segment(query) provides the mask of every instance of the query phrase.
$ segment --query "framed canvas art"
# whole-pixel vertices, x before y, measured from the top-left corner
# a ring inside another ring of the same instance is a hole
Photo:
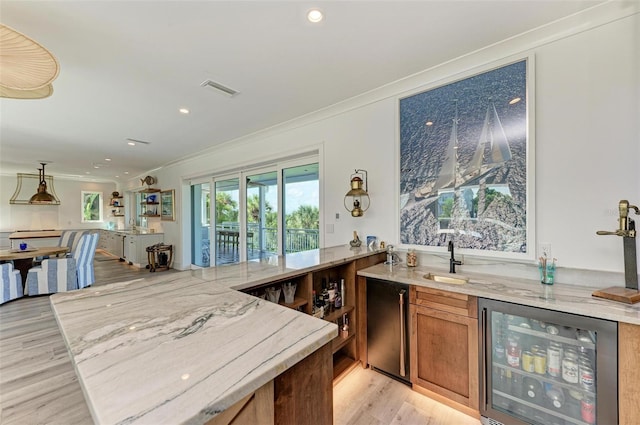
[[[535,255],[533,236],[533,141],[531,135],[531,80],[532,58],[526,58],[481,72],[399,99],[400,217],[400,244],[415,245],[427,248],[444,246],[452,239],[456,247],[481,255],[534,259]]]

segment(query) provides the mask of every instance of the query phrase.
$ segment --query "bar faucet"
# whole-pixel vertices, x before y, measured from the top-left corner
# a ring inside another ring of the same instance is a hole
[[[626,200],[619,201],[619,228],[614,231],[597,231],[596,235],[610,235],[621,236],[623,239],[623,249],[625,272],[625,288],[629,289],[638,290],[638,274],[636,250],[636,235],[635,222],[630,216],[630,210],[634,211],[636,215],[640,215],[640,209],[636,206],[632,205]]]
[[[452,273],[456,273],[455,266],[458,265],[462,265],[462,261],[456,260],[455,261],[454,252],[454,245],[452,240],[449,240],[448,245],[448,251],[451,252],[450,261],[450,268],[449,272]]]

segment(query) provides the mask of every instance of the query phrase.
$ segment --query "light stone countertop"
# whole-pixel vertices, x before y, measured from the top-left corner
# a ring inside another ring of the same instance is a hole
[[[595,288],[569,284],[542,285],[539,281],[519,278],[506,278],[502,276],[461,271],[455,274],[450,274],[447,268],[443,268],[428,266],[408,267],[403,263],[391,266],[382,264],[369,267],[358,272],[362,276],[432,288],[497,300],[515,303],[557,311],[640,325],[640,303],[632,305],[591,297]],[[423,277],[427,272],[443,276],[469,279],[469,283],[463,284],[438,283]],[[603,284],[602,287],[613,286],[609,284]]]
[[[336,325],[237,291],[278,279],[340,264],[373,254],[365,248],[357,249],[342,246],[202,270],[166,274],[158,273],[149,277],[52,295],[51,303],[94,420],[98,424],[202,424],[274,378],[330,341],[338,334]]]

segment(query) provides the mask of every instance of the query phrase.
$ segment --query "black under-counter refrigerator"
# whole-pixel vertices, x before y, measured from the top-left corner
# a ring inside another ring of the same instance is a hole
[[[374,369],[384,373],[402,382],[409,384],[410,380],[409,365],[409,335],[408,331],[409,315],[409,285],[367,278],[367,339],[368,363]]]

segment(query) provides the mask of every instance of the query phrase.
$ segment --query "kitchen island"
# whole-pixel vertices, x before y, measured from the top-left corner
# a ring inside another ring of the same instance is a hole
[[[278,419],[278,409],[286,409],[305,395],[292,392],[282,378],[300,363],[325,350],[327,346],[338,334],[337,325],[237,291],[320,268],[347,263],[373,255],[373,251],[335,247],[210,269],[175,273],[84,289],[51,297],[53,310],[68,348],[89,408],[96,423],[103,424],[201,424],[206,423],[270,382],[275,381],[276,423],[287,423]],[[314,369],[305,371],[310,376],[322,372],[321,380],[311,379],[305,391],[326,392],[325,373]],[[331,350],[327,349],[328,385],[330,403],[331,375]],[[305,382],[298,369],[294,382]],[[280,391],[287,393],[284,398],[277,398]],[[310,398],[306,403],[315,403],[318,399]]]

